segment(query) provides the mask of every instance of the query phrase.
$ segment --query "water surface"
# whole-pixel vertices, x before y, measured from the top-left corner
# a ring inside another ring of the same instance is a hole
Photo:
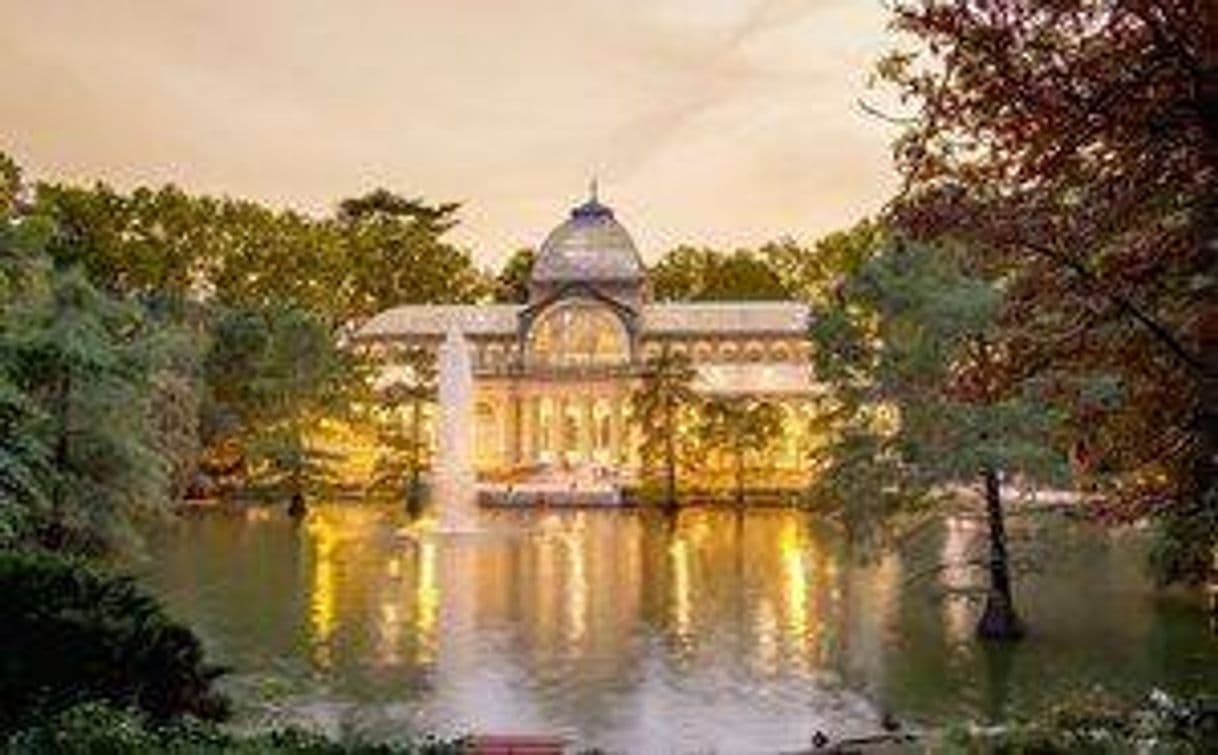
[[[929,528],[901,554],[861,567],[824,528],[806,515],[790,511],[686,511],[675,522],[634,512],[481,512],[485,536],[404,537],[404,520],[393,507],[350,505],[317,506],[300,525],[275,512],[200,515],[156,533],[144,578],[206,641],[214,658],[236,669],[231,680],[246,719],[274,710],[328,724],[344,721],[375,734],[415,731],[561,733],[587,745],[634,752],[768,752],[805,746],[817,728],[833,734],[874,732],[880,710],[927,725],[961,716],[981,720],[1032,713],[1063,695],[1100,685],[1117,693],[1139,695],[1154,686],[1182,693],[1218,692],[1218,643],[1199,604],[1157,595],[1142,574],[1142,538],[1137,532],[1111,533],[1056,518],[1015,523],[1015,550],[1037,568],[1019,577],[1017,599],[1033,635],[1013,650],[986,650],[970,637],[979,606],[968,598],[984,533],[973,519],[951,519]]]

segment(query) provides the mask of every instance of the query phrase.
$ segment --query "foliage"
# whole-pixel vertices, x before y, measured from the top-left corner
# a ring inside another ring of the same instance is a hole
[[[93,282],[111,293],[180,305],[186,301],[211,302],[234,308],[303,308],[333,322],[357,322],[385,308],[408,302],[469,302],[483,295],[488,287],[467,254],[441,239],[455,223],[456,204],[429,205],[419,200],[404,199],[382,189],[342,202],[335,217],[312,218],[290,210],[277,211],[249,201],[187,194],[171,184],[157,189],[140,187],[125,195],[100,182],[89,188],[45,183],[36,186],[34,213],[53,219],[57,231],[47,250],[59,266],[82,265]]]
[[[1118,378],[1124,400],[1101,406],[1065,399],[1075,443],[1111,494],[1105,512],[1113,516],[1213,521],[1218,458],[1218,260],[1213,246],[1218,235],[1218,15],[1212,4],[1154,0],[1149,2],[900,0],[892,8],[893,25],[905,41],[878,69],[912,110],[895,155],[906,186],[892,213],[901,229],[922,239],[955,238],[1003,272],[1008,284],[1002,322],[1010,334],[1011,368],[1024,372],[1041,368],[1072,374],[1108,373]],[[1218,548],[1218,527],[1198,533],[1202,552]],[[1203,580],[1206,570],[1179,569],[1164,577]],[[1165,534],[1181,530],[1167,521]]]
[[[362,320],[388,308],[406,303],[469,303],[487,294],[489,286],[474,266],[469,254],[442,241],[441,236],[456,224],[455,215],[460,205],[448,203],[433,206],[416,199],[404,199],[381,188],[364,196],[345,200],[341,203],[337,223],[342,240],[342,268],[343,286],[350,291],[343,311],[344,319]]]
[[[1006,385],[1001,368],[1003,345],[995,340],[994,324],[1002,293],[990,283],[965,275],[951,252],[899,242],[883,247],[852,276],[842,279],[835,302],[813,309],[814,367],[834,391],[825,409],[835,436],[830,452],[830,472],[820,478],[821,492],[845,504],[850,525],[861,532],[908,504],[919,501],[944,484],[972,481],[986,468],[1023,473],[1042,480],[1061,471],[1061,460],[1053,445],[1053,415],[1035,393],[1035,384]]]
[[[225,714],[225,703],[210,687],[219,670],[204,663],[200,641],[187,629],[169,620],[157,602],[135,586],[133,580],[105,575],[86,566],[50,555],[0,552],[0,593],[6,597],[0,604],[0,730],[6,730],[85,701],[100,700],[122,707],[132,706],[159,720],[185,714],[214,719]]]
[[[210,723],[187,720],[167,723],[149,721],[139,714],[96,703],[84,703],[13,734],[0,750],[11,755],[34,755],[51,752],[67,755],[138,755],[155,752],[171,755],[451,755],[468,752],[468,743],[462,739],[444,740],[425,738],[420,741],[373,742],[337,740],[299,729],[283,729],[243,735],[228,732]]]
[[[1136,706],[1116,701],[1101,693],[1092,693],[1080,698],[1063,701],[1038,720],[1013,724],[996,729],[987,730],[957,726],[948,730],[934,751],[946,753],[964,752],[1065,754],[1070,753],[1171,753],[1178,754],[1211,752],[1218,743],[1218,709],[1212,699],[1178,700],[1156,690],[1143,702]]]
[[[509,258],[496,278],[494,297],[497,302],[522,304],[528,302],[529,288],[529,283],[536,256],[535,250],[529,248],[523,248],[518,250]]]
[[[888,241],[888,230],[878,221],[865,219],[847,230],[831,233],[817,240],[810,249],[802,246],[789,239],[762,245],[757,254],[773,272],[786,292],[791,296],[807,302],[826,302],[836,281],[858,269],[869,257],[872,251]]]
[[[709,452],[722,454],[731,458],[737,506],[743,505],[748,467],[751,461],[762,459],[783,432],[783,413],[780,407],[768,401],[751,397],[716,397],[705,400],[701,407],[698,432],[704,449]]]
[[[689,463],[689,456],[695,445],[694,430],[699,399],[693,387],[696,374],[688,355],[675,352],[666,347],[645,362],[639,385],[631,397],[631,415],[640,430],[639,452],[644,475],[652,485],[660,479],[663,505],[670,508],[677,505],[678,470]]]
[[[280,310],[224,310],[218,314],[211,331],[211,343],[203,364],[207,388],[203,421],[205,443],[236,457],[251,483],[291,495],[314,491],[328,484],[330,454],[310,443],[310,432],[322,419],[342,416],[353,405],[365,383],[362,360],[338,344],[336,337],[316,316],[294,307]]]
[[[372,485],[404,493],[413,510],[417,510],[422,498],[421,475],[429,463],[429,446],[423,428],[425,406],[435,402],[437,395],[437,370],[434,353],[424,348],[415,348],[403,352],[391,378],[377,390],[375,419],[379,452]]]
[[[930,505],[953,486],[981,481],[988,521],[990,590],[977,633],[987,639],[1016,639],[1024,634],[1013,603],[1001,489],[1002,479],[1020,475],[1037,481],[1051,479],[1064,468],[1055,446],[1056,419],[1034,383],[1014,381],[1004,361],[1009,352],[994,326],[1003,296],[999,285],[969,274],[960,264],[960,250],[911,245],[899,239],[881,249],[852,276],[844,279],[831,303],[813,313],[817,373],[833,387],[828,424],[833,428],[828,471],[816,481],[818,498],[832,500],[850,536],[865,544],[874,540],[893,516]]]
[[[741,250],[727,254],[710,249],[681,246],[669,252],[650,269],[649,276],[655,298],[664,301],[701,301],[776,300],[789,298],[789,292],[773,269],[769,267],[764,257],[748,250]]]
[[[11,157],[4,153],[0,152],[0,217],[6,217],[15,212],[18,199],[22,189],[22,176],[21,169]]]
[[[30,538],[49,507],[48,489],[54,475],[50,462],[51,451],[39,435],[38,427],[47,420],[41,410],[4,375],[0,373],[0,548],[9,547]]]
[[[52,275],[47,296],[30,296],[11,306],[0,323],[0,373],[9,388],[9,407],[25,407],[9,421],[21,426],[21,435],[6,436],[6,445],[39,451],[47,463],[37,478],[41,489],[37,496],[23,495],[31,535],[50,547],[94,552],[132,541],[131,518],[156,510],[165,500],[165,463],[156,450],[148,383],[161,355],[150,339],[138,310],[99,294],[77,270]]]

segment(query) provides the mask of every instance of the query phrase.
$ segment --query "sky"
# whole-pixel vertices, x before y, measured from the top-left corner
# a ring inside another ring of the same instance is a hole
[[[328,212],[339,200],[380,186],[433,201],[461,201],[462,224],[453,234],[482,264],[497,265],[515,248],[537,245],[586,193],[591,176],[599,178],[601,199],[614,208],[649,262],[679,242],[733,249],[785,236],[808,241],[879,210],[896,185],[890,162],[891,127],[863,111],[858,101],[883,104],[885,93],[867,87],[873,63],[889,45],[881,0],[68,0],[0,0],[0,149],[15,157],[32,179],[113,183],[119,187],[174,182],[190,191],[245,197],[315,213]]]

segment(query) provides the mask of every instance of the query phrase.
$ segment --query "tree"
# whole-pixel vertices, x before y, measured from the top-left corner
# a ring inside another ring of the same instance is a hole
[[[1213,250],[1218,237],[1218,11],[1213,4],[1165,0],[1119,3],[1034,0],[902,0],[893,5],[893,26],[914,44],[885,58],[878,70],[912,110],[894,153],[906,186],[894,206],[894,221],[919,239],[955,238],[1008,271],[1006,321],[1018,324],[1023,338],[1012,342],[1012,368],[1109,374],[1116,378],[1124,400],[1098,411],[1084,402],[1066,402],[1076,442],[1100,468],[1110,493],[1107,513],[1124,518],[1154,515],[1164,524],[1160,574],[1167,580],[1205,580],[1218,544],[1218,260]]]
[[[506,262],[496,279],[495,300],[504,303],[527,303],[529,294],[529,284],[536,255],[535,251],[530,248],[523,248],[516,251]]]
[[[48,295],[30,297],[7,310],[0,326],[0,371],[6,379],[10,411],[10,432],[34,433],[5,443],[46,449],[48,474],[38,476],[41,494],[24,496],[27,503],[46,503],[27,510],[32,536],[47,547],[72,551],[96,552],[134,541],[131,519],[165,505],[165,465],[154,446],[148,384],[158,360],[138,311],[96,291],[78,270],[53,275]]]
[[[5,217],[15,214],[17,202],[23,187],[21,170],[17,163],[6,153],[0,152],[0,216]]]
[[[771,402],[751,397],[717,397],[706,400],[701,407],[699,434],[708,450],[725,454],[731,457],[732,463],[736,505],[744,506],[747,467],[750,457],[763,456],[783,431],[783,416],[781,408]]]
[[[101,182],[89,187],[44,183],[36,186],[34,211],[54,221],[55,233],[47,248],[58,266],[82,265],[91,281],[109,294],[179,311],[188,303],[212,303],[234,308],[303,308],[337,324],[357,324],[382,310],[403,303],[471,302],[487,293],[489,285],[467,254],[442,238],[456,223],[457,204],[431,205],[416,199],[405,199],[382,189],[342,202],[333,217],[312,217],[290,210],[275,210],[251,201],[189,194],[174,186],[139,187],[125,194]]]
[[[691,435],[698,399],[692,384],[697,374],[687,354],[674,352],[665,346],[658,354],[646,360],[643,368],[640,385],[631,396],[632,416],[641,431],[640,455],[644,468],[649,475],[654,475],[657,466],[662,468],[663,489],[662,504],[670,511],[678,506],[677,487],[677,476],[681,458],[692,446]]]
[[[377,390],[378,406],[377,431],[380,454],[378,458],[374,485],[390,485],[397,491],[403,491],[411,514],[418,515],[422,504],[422,490],[421,475],[429,463],[429,446],[424,431],[424,411],[426,406],[435,402],[437,395],[437,371],[434,353],[422,348],[413,348],[404,353],[391,379]]]
[[[660,300],[685,301],[779,300],[789,298],[789,292],[762,256],[748,250],[741,250],[728,254],[709,249],[683,246],[670,251],[652,268],[649,276],[655,297]]]
[[[831,287],[840,276],[858,268],[869,256],[872,250],[885,243],[888,229],[880,222],[866,218],[847,230],[831,233],[817,240],[810,250],[789,239],[765,244],[758,251],[758,256],[772,271],[788,295],[807,302],[824,302],[832,292]]]
[[[220,467],[237,465],[251,483],[296,499],[327,487],[334,455],[310,441],[321,420],[345,415],[365,386],[362,362],[351,352],[341,349],[333,332],[313,314],[295,308],[280,310],[231,310],[220,313],[213,328],[211,344],[203,364],[208,390],[204,415],[204,439],[208,446],[223,453],[212,462]]]
[[[1001,488],[1002,480],[1018,474],[1042,481],[1062,472],[1062,456],[1054,447],[1055,417],[1042,399],[1034,382],[1013,382],[1003,361],[1011,356],[996,327],[1003,296],[998,285],[966,274],[957,251],[907,244],[900,240],[880,249],[856,273],[841,280],[834,302],[816,308],[813,317],[817,374],[831,386],[837,422],[830,446],[831,465],[816,487],[820,495],[836,501],[852,534],[889,523],[894,516],[933,505],[954,485],[980,480],[989,528],[989,591],[977,633],[984,638],[1014,639],[1023,633],[1014,605]]]
[[[7,374],[0,372],[0,548],[11,546],[27,539],[49,504],[48,488],[53,475],[50,465],[50,450],[37,430],[48,419],[30,399],[12,383]]]
[[[160,722],[185,715],[218,720],[228,714],[228,703],[212,686],[222,670],[204,661],[202,643],[190,630],[170,620],[161,606],[130,579],[102,574],[82,564],[48,554],[0,551],[0,630],[0,738],[18,728],[87,701],[107,702],[117,708],[135,709]]]
[[[381,188],[366,195],[341,201],[337,222],[343,240],[344,270],[349,295],[344,314],[357,322],[390,307],[408,303],[472,303],[486,294],[491,287],[473,264],[469,254],[452,246],[442,239],[442,235],[454,226],[458,203],[428,205],[417,199],[406,199]]]

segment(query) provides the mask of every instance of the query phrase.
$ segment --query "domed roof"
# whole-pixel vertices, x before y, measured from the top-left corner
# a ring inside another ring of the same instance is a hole
[[[569,219],[550,233],[540,248],[532,272],[532,281],[543,283],[586,281],[637,281],[643,278],[643,266],[633,241],[627,231],[614,217],[612,210],[598,201],[594,190],[589,200],[573,209]]]

